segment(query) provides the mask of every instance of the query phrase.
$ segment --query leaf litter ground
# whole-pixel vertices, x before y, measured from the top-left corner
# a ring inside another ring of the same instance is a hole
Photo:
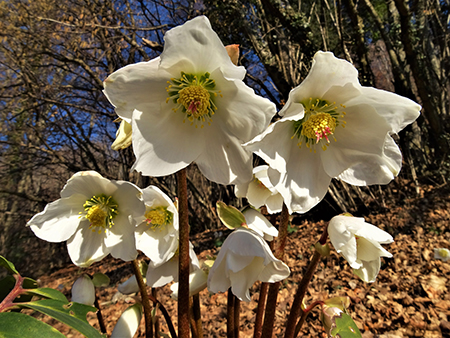
[[[450,248],[450,186],[422,188],[420,196],[405,199],[400,206],[390,206],[382,212],[365,217],[367,221],[392,234],[396,242],[385,246],[395,257],[383,260],[380,273],[375,283],[367,284],[357,278],[343,259],[332,249],[331,255],[320,263],[317,272],[310,285],[306,298],[306,304],[321,299],[348,295],[352,300],[348,310],[365,338],[379,337],[388,338],[411,337],[450,337],[450,260],[446,262],[434,259],[434,248]],[[80,269],[72,265],[40,278],[39,285],[59,289],[70,299],[70,287],[80,273],[94,273],[100,270],[111,278],[110,286],[96,290],[109,337],[121,312],[136,301],[133,296],[119,296],[116,292],[118,283],[123,282],[132,274],[130,264],[109,257],[87,269]],[[300,218],[294,218],[285,253],[285,260],[293,273],[280,289],[273,337],[283,337],[285,322],[296,291],[297,284],[306,268],[307,262],[312,255],[314,243],[318,240],[325,225],[324,221],[313,222]],[[201,294],[204,337],[226,337],[226,294],[210,294],[205,289]],[[217,254],[216,242],[224,238],[227,232],[224,227],[222,235],[219,230],[200,233],[191,238],[200,260]],[[240,338],[253,337],[253,327],[260,286],[257,282],[251,289],[252,303],[241,303],[241,317]],[[326,337],[319,318],[319,309],[314,309],[298,337]],[[172,316],[176,326],[177,304],[170,297],[170,287],[166,286],[157,290],[157,296]],[[49,318],[42,319],[59,330],[68,337],[82,337],[77,332]],[[158,312],[161,332],[168,333],[163,316]],[[89,322],[98,328],[96,314],[88,314]],[[143,324],[134,337],[144,337]]]

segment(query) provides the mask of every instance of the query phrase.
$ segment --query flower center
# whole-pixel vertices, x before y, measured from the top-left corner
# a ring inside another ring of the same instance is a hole
[[[199,123],[202,129],[206,121],[210,126],[212,119],[212,117],[217,109],[213,99],[218,95],[222,96],[219,91],[214,90],[216,85],[214,80],[210,79],[210,74],[206,73],[200,76],[181,72],[181,77],[177,79],[173,77],[168,83],[169,85],[166,89],[169,96],[166,100],[167,104],[171,100],[175,103],[176,107],[172,109],[176,113],[180,108],[182,112],[186,114],[186,117],[191,123],[197,127]],[[186,118],[182,121],[185,122]]]
[[[438,253],[441,257],[445,258],[449,257],[449,253],[448,250],[442,249],[441,248],[438,252]]]
[[[318,99],[314,100],[310,97],[309,101],[305,101],[301,102],[305,109],[305,115],[303,119],[294,122],[294,134],[292,137],[293,139],[296,135],[299,140],[298,145],[300,149],[304,141],[312,153],[312,151],[316,152],[315,145],[319,144],[324,151],[330,143],[329,136],[332,136],[335,141],[337,141],[334,135],[336,127],[341,126],[344,128],[346,123],[343,119],[346,114],[343,110],[346,107],[343,105],[337,106],[335,102],[331,104],[327,100]]]
[[[173,222],[173,213],[168,210],[167,211],[167,207],[160,206],[160,207],[153,208],[148,210],[145,214],[146,221],[149,226],[154,230],[157,228],[163,227]]]
[[[114,224],[113,220],[118,214],[118,205],[116,201],[111,197],[104,194],[100,194],[94,196],[83,204],[85,211],[87,211],[85,218],[91,222],[89,227],[93,232],[98,231],[99,235],[102,231],[106,231],[107,228],[111,228]]]

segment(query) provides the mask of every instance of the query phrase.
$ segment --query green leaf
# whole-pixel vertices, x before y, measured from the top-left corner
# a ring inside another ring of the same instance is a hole
[[[17,304],[21,307],[26,307],[45,314],[68,325],[89,338],[102,338],[103,336],[87,322],[86,316],[88,312],[97,312],[96,308],[82,304],[71,302],[69,303],[54,299],[46,299],[27,303]]]
[[[350,315],[346,314],[345,312],[340,315],[333,318],[335,322],[334,327],[331,332],[331,337],[350,338],[357,338],[362,336],[358,328],[353,320]]]
[[[102,273],[98,272],[93,275],[92,281],[95,287],[105,287],[109,285],[110,283],[110,278],[106,275]]]
[[[38,288],[38,285],[36,281],[30,278],[26,277],[25,277],[23,281],[22,286],[25,289],[34,289]]]
[[[34,289],[26,290],[28,294],[44,297],[45,298],[59,300],[66,303],[68,302],[67,298],[60,291],[50,288],[40,288],[38,289]]]
[[[0,313],[0,338],[64,338],[65,336],[51,326],[23,313],[11,312],[7,312],[3,313]]]
[[[14,264],[8,261],[7,259],[0,255],[0,266],[2,266],[6,268],[10,273],[14,275],[15,274],[19,274],[17,270],[15,268]]]
[[[223,224],[228,228],[232,230],[246,225],[246,220],[243,214],[236,208],[232,206],[228,206],[220,201],[216,203],[216,207],[218,215]]]

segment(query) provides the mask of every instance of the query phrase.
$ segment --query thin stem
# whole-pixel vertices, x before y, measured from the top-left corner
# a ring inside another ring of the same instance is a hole
[[[302,314],[300,319],[295,328],[294,338],[295,337],[297,337],[299,332],[300,332],[301,328],[310,312],[318,305],[322,305],[325,303],[322,301],[317,301],[312,304],[306,309],[302,311]]]
[[[146,334],[146,338],[153,338],[153,329],[151,313],[151,307],[147,290],[146,285],[141,274],[138,261],[136,259],[132,261],[132,265],[133,271],[136,276],[141,295],[141,299],[143,306],[144,310],[145,322]]]
[[[240,320],[240,302],[241,302],[235,295],[234,298],[234,338],[239,338]]]
[[[300,318],[299,324],[297,325],[296,324],[297,319],[302,311],[301,306],[308,287],[311,280],[314,274],[321,257],[322,257],[320,253],[316,249],[307,269],[307,270],[299,284],[297,292],[293,302],[292,307],[287,320],[286,325],[285,338],[294,338],[295,330],[298,325],[298,331],[300,330],[303,323]],[[327,223],[319,240],[320,245],[325,245],[328,237],[328,233],[327,231],[328,225]]]
[[[190,299],[190,326],[192,337],[193,338],[198,338],[198,331],[196,323],[194,317],[193,300],[194,299]]]
[[[179,170],[176,175],[177,179],[178,203],[179,213],[179,265],[178,310],[178,334],[180,338],[189,338],[190,334],[189,321],[190,314],[189,307],[189,222],[188,199],[186,169]]]
[[[154,316],[153,320],[155,336],[158,337],[158,335],[160,331],[160,317],[157,310],[158,309],[158,305],[157,302],[153,302],[153,304],[155,308]],[[157,299],[158,297],[158,289],[156,288],[152,288],[151,291],[151,293],[154,299]]]
[[[275,318],[275,313],[277,300],[279,289],[281,282],[277,282],[271,284],[269,288],[266,307],[265,312],[263,328],[262,333],[262,338],[272,338]],[[289,221],[289,212],[285,204],[283,202],[283,207],[281,212],[280,219],[279,232],[276,244],[277,244],[274,255],[277,258],[281,260],[283,259],[285,246],[286,246],[288,231],[287,232]]]
[[[264,315],[265,306],[268,292],[269,285],[270,284],[265,282],[261,284],[260,293],[255,321],[254,330],[254,338],[260,338],[262,334],[262,327]]]
[[[230,287],[228,290],[227,299],[227,338],[234,338],[234,305],[235,297],[232,292]]]
[[[197,330],[197,334],[198,338],[203,338],[202,320],[201,316],[200,297],[198,293],[193,296],[193,316]]]
[[[108,333],[107,332],[104,320],[100,307],[98,300],[97,295],[95,297],[94,305],[97,309],[97,311],[96,313],[100,328],[102,333],[104,334]]]

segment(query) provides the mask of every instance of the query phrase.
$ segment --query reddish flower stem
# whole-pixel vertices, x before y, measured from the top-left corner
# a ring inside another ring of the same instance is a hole
[[[294,338],[295,336],[297,318],[299,317],[302,311],[301,306],[308,287],[311,280],[314,274],[321,257],[323,256],[319,253],[316,249],[312,258],[302,279],[299,284],[296,295],[289,314],[286,324],[285,338]],[[326,226],[319,241],[320,245],[325,245],[328,235]],[[301,318],[299,323],[303,324],[304,318],[302,323]],[[299,324],[298,331],[299,331],[301,327]]]
[[[275,317],[275,313],[279,288],[281,282],[275,282],[277,283],[272,283],[269,287],[268,295],[264,319],[262,334],[262,338],[272,338]],[[281,260],[283,259],[285,246],[286,246],[288,231],[287,232],[289,221],[289,212],[285,204],[283,202],[283,207],[281,212],[278,238],[277,239],[275,253],[274,252],[275,257]]]
[[[16,305],[12,302],[25,291],[22,287],[23,282],[24,278],[18,274],[15,275],[13,275],[16,280],[15,286],[14,287],[10,292],[3,300],[0,304],[0,313],[8,310],[14,307]]]
[[[153,326],[151,312],[151,307],[149,299],[149,294],[148,294],[146,285],[141,274],[138,261],[136,259],[132,261],[132,265],[133,271],[136,276],[141,295],[142,304],[144,309],[145,324],[146,332],[146,338],[153,338]]]
[[[231,288],[228,289],[227,300],[227,338],[234,338],[234,323],[234,303],[235,297],[231,290]]]
[[[179,213],[179,261],[178,308],[178,334],[179,338],[189,338],[190,334],[189,319],[190,315],[189,306],[189,219],[186,169],[179,170],[176,175],[177,179],[178,205]]]

